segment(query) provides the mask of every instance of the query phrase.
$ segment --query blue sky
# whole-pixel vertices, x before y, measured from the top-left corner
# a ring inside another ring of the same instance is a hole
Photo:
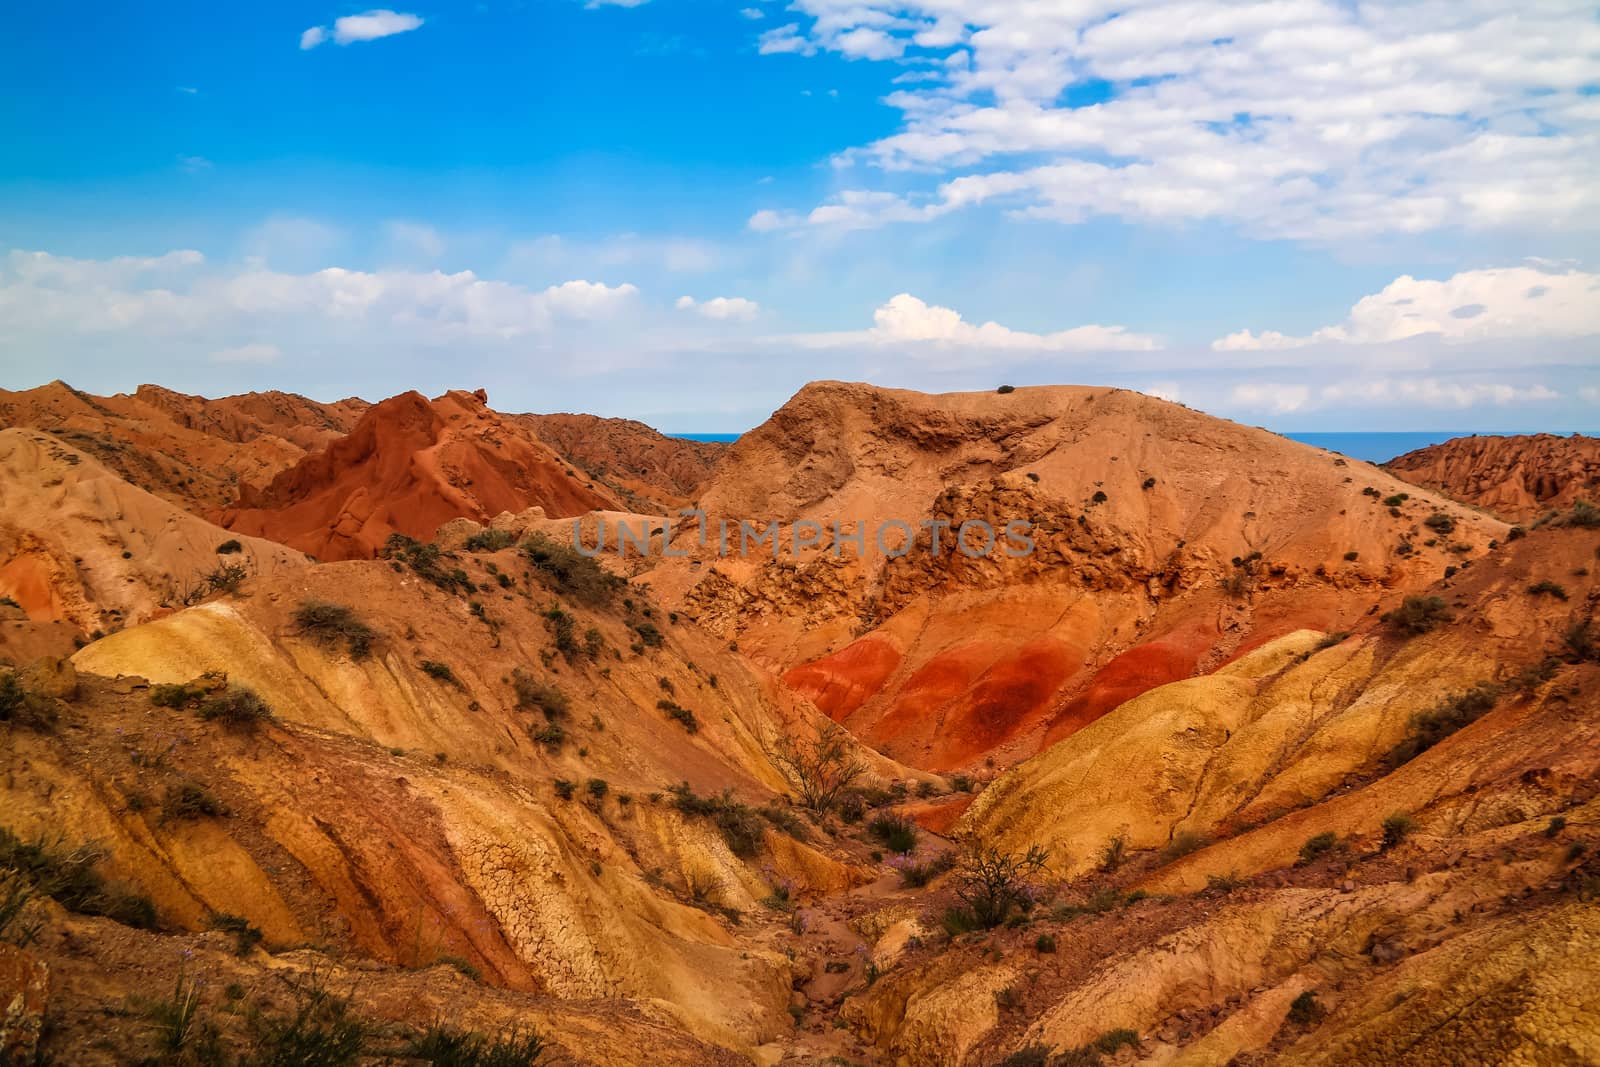
[[[1596,429],[1599,398],[1600,30],[1593,7],[1561,0],[1361,4],[1309,0],[1064,0],[1057,6],[1017,0],[647,0],[633,3],[530,0],[381,9],[321,3],[36,5],[10,13],[0,59],[0,387],[26,387],[59,376],[92,391],[126,390],[145,380],[205,393],[279,387],[324,396],[485,386],[501,408],[630,414],[670,429],[743,430],[808,379],[833,376],[935,390],[1060,381],[1115,384],[1166,395],[1229,417],[1285,429]]]

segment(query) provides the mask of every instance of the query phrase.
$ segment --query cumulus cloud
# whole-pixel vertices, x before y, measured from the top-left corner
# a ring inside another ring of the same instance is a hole
[[[691,312],[705,318],[722,321],[754,319],[758,315],[760,308],[757,302],[745,298],[735,297],[716,297],[702,302],[686,295],[679,298],[674,305],[680,311]]]
[[[1151,222],[1223,221],[1258,235],[1332,241],[1373,234],[1416,234],[1445,227],[1538,229],[1600,227],[1600,107],[1591,91],[1600,77],[1600,24],[1579,0],[1529,0],[1519,5],[1432,0],[1393,4],[1284,0],[797,0],[789,6],[805,19],[762,34],[759,51],[907,63],[914,77],[885,99],[904,116],[895,134],[845,152],[839,162],[956,178],[921,190],[932,212],[876,214],[878,224],[923,219],[993,201],[1024,217],[1071,223],[1099,215]]]
[[[360,14],[344,16],[335,20],[331,27],[314,26],[302,32],[299,48],[306,50],[315,48],[330,39],[340,46],[379,39],[415,30],[423,25],[424,20],[417,15],[397,12],[387,9],[374,9]]]
[[[12,252],[0,280],[0,333],[67,335],[135,330],[147,334],[205,334],[215,331],[239,333],[279,319],[302,325],[356,324],[400,328],[441,340],[465,337],[514,338],[548,331],[558,320],[598,318],[626,307],[639,292],[631,283],[615,286],[576,280],[538,290],[481,278],[472,272],[361,271],[332,268],[297,274],[253,266],[235,270],[201,271],[204,261],[198,253],[184,251],[147,259],[79,260],[37,252]]]
[[[1556,273],[1529,266],[1461,272],[1441,281],[1402,276],[1380,291],[1359,300],[1343,323],[1327,326],[1301,337],[1269,330],[1258,333],[1243,329],[1212,342],[1215,351],[1247,351],[1293,349],[1327,341],[1360,344],[1382,343],[1433,334],[1452,344],[1483,340],[1579,337],[1600,334],[1600,275],[1573,270]]]
[[[1047,334],[1018,331],[992,321],[977,325],[966,322],[956,310],[928,304],[909,294],[898,294],[874,312],[874,326],[864,331],[802,335],[791,339],[808,347],[835,347],[859,345],[955,348],[1004,353],[1090,352],[1102,351],[1151,351],[1161,348],[1159,340],[1151,336],[1133,333],[1120,326],[1085,325]]]

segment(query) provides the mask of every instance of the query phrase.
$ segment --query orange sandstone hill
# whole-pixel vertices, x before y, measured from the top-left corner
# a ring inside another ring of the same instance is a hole
[[[1553,510],[1571,507],[1579,499],[1600,500],[1600,437],[1539,434],[1520,436],[1477,436],[1457,438],[1402,455],[1384,466],[1399,477],[1515,522],[1529,522]]]
[[[985,520],[998,531],[1015,519],[1029,522],[1036,548],[1024,558],[969,559],[948,547],[936,557],[925,529],[915,550],[899,559],[819,548],[725,559],[679,535],[692,560],[660,559],[648,573],[653,588],[715,632],[722,633],[870,744],[911,764],[942,772],[1024,757],[1088,724],[1118,704],[1160,684],[1208,672],[1267,640],[1301,628],[1344,629],[1456,567],[1471,565],[1506,528],[1502,523],[1405,483],[1375,467],[1126,390],[1054,387],[937,396],[826,381],[806,387],[766,423],[734,443],[700,496],[703,509],[716,519],[864,523]]]
[[[667,436],[634,420],[603,418],[587,414],[561,414],[519,416],[535,435],[596,479],[601,479],[635,503],[634,510],[656,512],[676,509],[693,499],[728,446],[724,443],[691,441]]]
[[[97,398],[58,381],[26,391],[0,391],[0,427],[23,427],[48,431],[71,448],[82,450],[131,483],[197,514],[225,506],[236,499],[242,485],[265,482],[306,455],[348,433],[369,405],[355,398],[326,404],[282,392],[250,393],[213,400],[143,384],[133,393]]]
[[[552,518],[617,507],[603,486],[583,477],[549,447],[520,430],[513,421],[489,409],[484,394],[453,391],[431,401],[415,391],[396,396],[369,409],[350,433],[278,475],[260,492],[245,487],[236,506],[222,513],[219,520],[227,528],[280,541],[324,560],[372,558],[395,532],[429,541],[440,525],[457,517],[483,521],[502,513],[540,507]]]

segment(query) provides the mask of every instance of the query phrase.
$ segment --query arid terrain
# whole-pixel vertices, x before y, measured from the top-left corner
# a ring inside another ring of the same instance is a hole
[[[153,386],[100,398],[57,382],[0,399],[0,1062],[38,1064],[880,1064],[912,1066],[1600,1064],[1600,459],[1592,438],[1466,437],[1376,467],[1128,390],[1064,386],[939,395],[818,381],[729,447],[677,440],[627,420],[498,412],[481,390],[322,403],[278,392],[206,400]],[[966,554],[954,533],[970,521],[1026,524],[1029,551]]]

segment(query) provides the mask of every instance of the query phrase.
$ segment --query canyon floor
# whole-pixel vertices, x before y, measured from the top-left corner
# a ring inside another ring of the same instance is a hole
[[[481,391],[324,403],[276,392],[210,400],[155,387],[99,398],[58,383],[0,396],[0,1062],[30,1064],[841,1064],[933,1065],[1600,1064],[1600,443],[1590,438],[1463,438],[1377,467],[1129,391],[1062,386],[936,396],[841,382],[815,382],[730,446],[676,440],[620,419],[499,413]],[[1029,551],[964,552],[955,531],[1025,523]]]

